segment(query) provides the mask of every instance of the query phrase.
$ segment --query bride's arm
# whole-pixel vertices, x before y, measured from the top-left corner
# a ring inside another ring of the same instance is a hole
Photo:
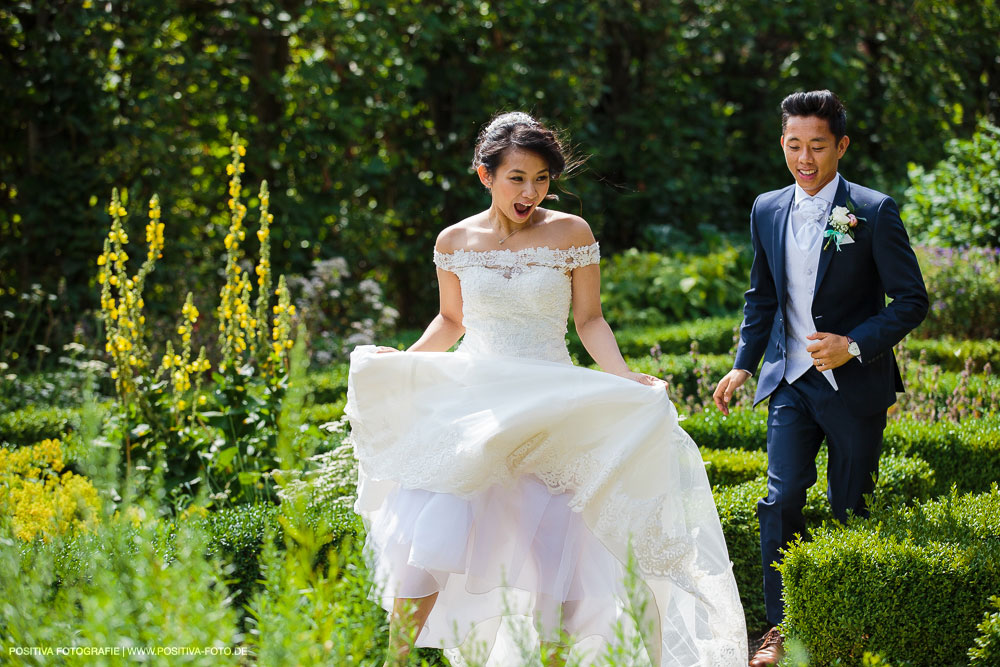
[[[587,351],[595,361],[604,371],[649,385],[662,381],[649,375],[631,371],[626,364],[610,327],[604,318],[600,300],[600,271],[598,263],[574,269],[572,273],[572,302],[574,321],[579,336]]]
[[[433,319],[417,342],[410,347],[407,351],[447,351],[455,344],[465,331],[462,321],[462,298],[459,278],[456,274],[439,268],[437,272],[439,287],[440,310],[438,315]]]

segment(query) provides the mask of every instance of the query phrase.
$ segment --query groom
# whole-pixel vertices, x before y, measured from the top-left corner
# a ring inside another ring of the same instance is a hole
[[[867,516],[863,495],[873,490],[888,408],[903,388],[892,347],[924,319],[929,305],[921,273],[894,201],[886,195],[847,181],[838,174],[838,164],[848,147],[845,107],[832,92],[824,90],[791,94],[782,101],[782,150],[795,184],[758,196],[751,212],[751,237],[754,254],[734,368],[720,381],[714,393],[715,404],[726,415],[732,394],[756,371],[763,357],[754,404],[770,398],[767,425],[768,495],[758,503],[766,612],[769,625],[776,626],[784,619],[780,574],[771,565],[780,559],[779,550],[806,529],[802,513],[808,488],[817,481],[815,458],[824,437],[828,447],[828,496],[835,518],[844,521],[849,513]],[[775,665],[781,657],[783,639],[773,626],[750,666]]]

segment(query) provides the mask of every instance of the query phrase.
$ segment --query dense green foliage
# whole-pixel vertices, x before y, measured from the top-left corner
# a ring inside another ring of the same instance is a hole
[[[1000,495],[995,484],[990,494],[957,496],[898,510],[882,508],[874,512],[875,520],[851,523],[849,531],[826,527],[813,532],[811,542],[801,542],[789,548],[781,568],[785,582],[786,632],[805,642],[813,665],[826,665],[838,658],[860,657],[864,650],[877,651],[896,660],[917,664],[968,665],[968,652],[979,632],[977,628],[989,606],[989,596],[1000,588],[1000,543],[996,539],[1000,526]],[[941,641],[941,623],[948,619],[947,641]]]
[[[983,120],[970,139],[955,138],[946,143],[947,157],[930,170],[911,164],[909,173],[912,184],[906,192],[906,202],[901,213],[913,238],[918,242],[947,247],[977,246],[1000,247],[1000,128]]]
[[[312,260],[344,256],[353,276],[378,272],[406,323],[424,321],[433,308],[434,286],[428,278],[431,242],[441,227],[485,206],[485,198],[467,168],[476,131],[498,109],[527,108],[565,128],[589,159],[587,171],[569,184],[582,201],[566,196],[560,206],[585,213],[609,252],[637,245],[661,249],[701,235],[702,224],[742,231],[753,195],[789,182],[777,149],[777,104],[790,90],[829,87],[842,95],[849,109],[852,143],[843,167],[852,179],[899,192],[908,162],[929,165],[941,158],[943,139],[972,131],[978,117],[996,118],[998,9],[993,1],[847,3],[830,12],[821,4],[747,0],[668,3],[539,2],[406,2],[200,3],[179,7],[150,0],[109,3],[28,1],[0,9],[0,82],[5,93],[0,135],[0,283],[23,290],[36,281],[52,293],[64,276],[68,324],[96,298],[88,286],[106,215],[102,204],[114,184],[125,185],[133,202],[160,193],[170,250],[154,279],[154,290],[208,297],[201,284],[214,271],[227,217],[214,176],[223,165],[230,134],[237,130],[251,142],[247,178],[269,180],[277,219],[274,265],[278,272],[306,274]],[[195,302],[205,313],[215,304]]]

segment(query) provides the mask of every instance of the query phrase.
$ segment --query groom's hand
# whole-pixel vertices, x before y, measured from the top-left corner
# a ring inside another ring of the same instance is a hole
[[[814,367],[820,371],[832,370],[845,364],[854,358],[848,350],[849,340],[844,336],[822,332],[816,332],[806,337],[814,342],[806,348],[813,360]]]
[[[732,369],[729,373],[720,380],[713,394],[713,398],[715,403],[718,408],[724,415],[729,416],[729,411],[728,404],[735,390],[742,386],[751,375],[748,371],[739,369]]]

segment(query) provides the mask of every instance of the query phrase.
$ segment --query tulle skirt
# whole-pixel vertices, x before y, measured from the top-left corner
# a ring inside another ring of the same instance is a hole
[[[728,666],[746,663],[746,634],[739,598],[704,468],[695,446],[677,424],[676,412],[661,387],[650,387],[595,371],[551,362],[450,353],[377,353],[366,345],[352,353],[347,412],[359,461],[358,510],[367,525],[366,553],[375,575],[374,594],[388,611],[396,600],[438,596],[416,645],[446,648],[453,663],[473,662],[492,665],[526,665],[540,642],[569,643],[583,664],[599,662],[604,651],[631,641],[642,647],[635,664]],[[626,564],[631,557],[635,578],[627,585]]]

